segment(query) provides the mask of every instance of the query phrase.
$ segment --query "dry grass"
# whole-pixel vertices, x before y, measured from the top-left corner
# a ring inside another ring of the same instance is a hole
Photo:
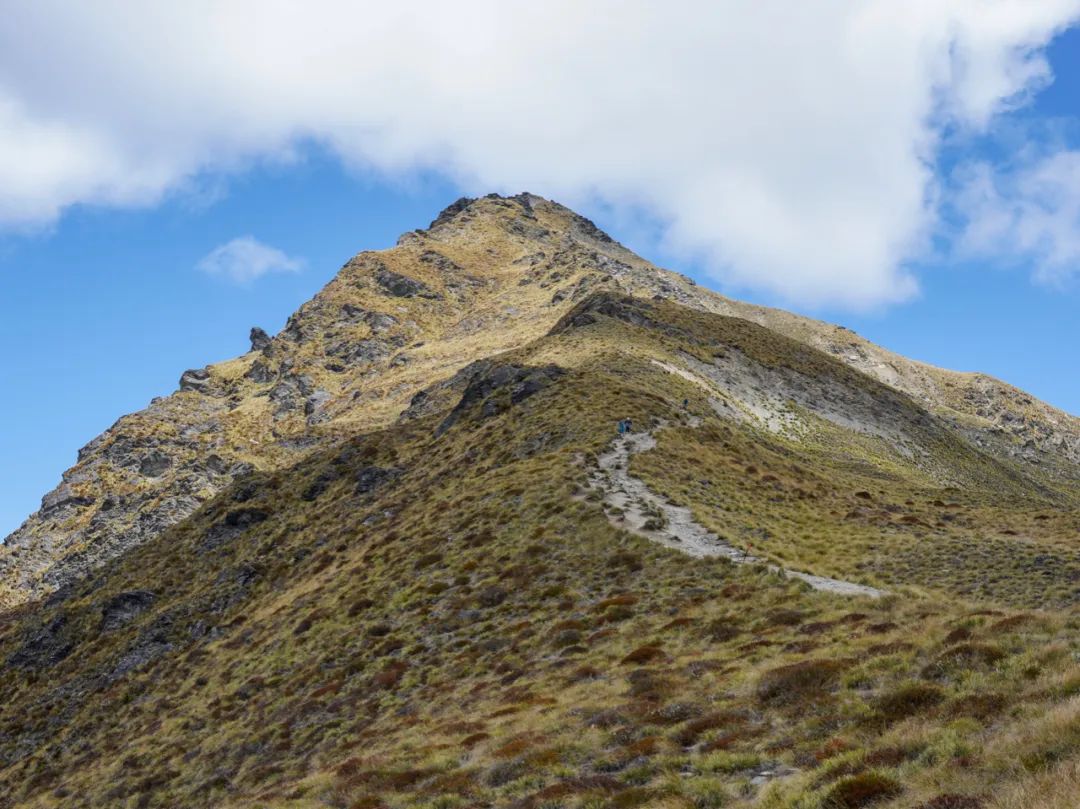
[[[756,331],[657,308],[680,331],[656,336],[607,319],[548,338],[501,361],[535,367],[557,362],[567,374],[510,406],[475,403],[447,432],[435,434],[443,413],[357,436],[281,471],[258,474],[207,503],[191,519],[130,554],[65,600],[17,615],[0,629],[0,658],[31,661],[0,671],[0,807],[174,806],[279,809],[309,807],[749,807],[824,809],[831,805],[945,809],[944,798],[1022,795],[1055,807],[1051,773],[1065,773],[1080,751],[1076,612],[1017,610],[1048,577],[1033,569],[1013,602],[971,603],[955,596],[946,577],[874,602],[818,594],[759,568],[683,556],[616,529],[584,493],[588,461],[610,440],[615,415],[680,425],[689,387],[646,360],[736,339],[763,361],[797,363],[773,337],[755,347]],[[719,417],[694,402],[702,426],[661,429],[657,450],[634,458],[635,470],[721,532],[768,531],[753,540],[816,571],[885,579],[874,559],[933,539],[911,524],[844,520],[863,490],[879,505],[961,502],[972,538],[991,507],[972,495],[929,488],[927,472],[895,458],[883,475],[863,442],[806,448]],[[153,590],[153,604],[117,630],[102,632],[102,605],[119,592]],[[977,462],[957,468],[972,479],[993,480],[994,469]],[[1008,497],[1034,498],[1004,482],[997,510]],[[229,519],[239,509],[266,512],[260,521]]]

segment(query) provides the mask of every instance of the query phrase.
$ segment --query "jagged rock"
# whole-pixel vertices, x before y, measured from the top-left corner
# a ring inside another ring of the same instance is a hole
[[[179,386],[180,391],[190,391],[203,392],[210,386],[210,373],[204,368],[202,369],[191,369],[184,372],[181,376]]]
[[[463,270],[457,263],[445,256],[433,250],[426,250],[419,257],[420,261],[432,266],[438,270],[445,273],[458,273]]]
[[[440,296],[421,282],[385,268],[379,268],[375,274],[375,280],[384,291],[393,296],[407,298],[415,296],[437,300]]]
[[[478,367],[469,382],[459,402],[437,429],[436,434],[441,435],[458,421],[470,407],[479,402],[483,402],[481,413],[484,418],[490,418],[511,405],[516,405],[542,390],[567,372],[554,364],[540,367],[483,364]],[[501,390],[508,391],[508,401],[503,401],[492,395]]]
[[[70,636],[68,621],[65,615],[61,614],[45,625],[34,628],[25,636],[22,644],[8,659],[8,665],[21,669],[38,670],[56,665],[67,657],[74,647],[74,638]]]
[[[229,511],[222,520],[212,525],[205,535],[200,547],[203,551],[215,549],[244,532],[249,528],[262,522],[269,518],[269,512],[263,509],[246,507]]]
[[[573,328],[580,328],[597,322],[599,315],[610,317],[633,325],[654,328],[670,333],[675,333],[679,330],[667,324],[659,324],[650,314],[651,304],[638,298],[610,293],[597,293],[581,303],[565,315],[551,330],[551,334],[558,334]]]
[[[401,470],[394,468],[383,468],[376,466],[369,466],[361,469],[357,474],[354,492],[358,494],[369,494],[379,487],[401,475]]]
[[[55,489],[42,498],[40,512],[41,516],[50,516],[56,512],[69,507],[80,507],[94,504],[94,498],[90,496],[80,495],[75,492],[69,482],[65,481]]]
[[[350,322],[367,324],[375,334],[379,334],[389,330],[398,324],[398,320],[391,315],[370,310],[350,304],[345,304],[341,310],[341,319]]]
[[[302,310],[295,313],[287,320],[286,325],[281,334],[286,339],[294,343],[302,343],[306,341],[307,335],[304,326],[304,322],[301,316]]]
[[[229,469],[228,464],[218,454],[213,454],[207,457],[205,464],[206,469],[214,474],[221,475],[226,473]]]
[[[172,466],[172,459],[167,455],[159,450],[154,450],[145,456],[139,463],[139,471],[143,476],[154,478],[159,477]]]
[[[249,336],[252,351],[263,351],[272,345],[272,339],[264,330],[259,327],[252,327]]]
[[[275,416],[283,416],[301,408],[301,393],[293,380],[284,380],[279,382],[270,390],[269,397],[276,406],[274,412]]]
[[[249,563],[244,563],[236,567],[222,571],[216,579],[214,597],[209,607],[210,612],[220,614],[248,598],[252,587],[259,579],[261,575],[259,568]]]
[[[168,653],[173,647],[161,631],[155,631],[139,639],[120,659],[105,680],[110,684],[121,679],[130,672],[144,666]]]
[[[143,613],[152,605],[156,597],[154,593],[146,590],[137,590],[120,593],[107,601],[102,607],[101,631],[113,631],[126,625]]]
[[[327,355],[339,358],[351,364],[376,362],[385,358],[390,354],[390,349],[386,342],[376,339],[365,339],[357,341],[341,341],[330,346],[326,350]]]
[[[320,423],[328,419],[329,415],[326,411],[327,406],[331,402],[333,398],[329,392],[322,389],[318,389],[311,394],[305,401],[305,414],[309,425]]]
[[[430,224],[428,229],[432,230],[451,221],[460,213],[468,209],[471,204],[477,201],[475,198],[465,197],[461,197],[443,210]]]
[[[265,384],[273,381],[275,375],[266,363],[261,360],[256,360],[244,375],[247,378],[259,384]]]

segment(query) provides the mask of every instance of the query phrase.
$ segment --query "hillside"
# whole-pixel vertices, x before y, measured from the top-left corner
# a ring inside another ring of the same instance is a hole
[[[837,327],[730,301],[636,258],[561,205],[527,195],[459,202],[390,251],[360,254],[273,339],[254,334],[257,351],[184,377],[182,388],[97,438],[4,551],[8,606],[0,621],[0,807],[204,807],[288,809],[406,807],[708,807],[954,809],[1064,809],[1080,790],[1080,495],[1077,420],[988,378],[940,371],[892,355]],[[630,418],[634,431],[620,438],[615,422]]]
[[[243,474],[287,467],[318,446],[392,423],[420,390],[479,359],[522,346],[544,334],[583,297],[600,289],[668,300],[696,309],[746,319],[820,350],[913,398],[984,452],[1072,485],[1080,478],[1080,421],[986,376],[943,371],[890,354],[842,328],[727,299],[636,257],[571,210],[531,194],[462,200],[447,208],[428,228],[403,235],[393,250],[360,253],[272,339],[259,329],[252,332],[253,352],[231,361],[183,373],[178,392],[154,401],[146,410],[124,417],[79,452],[78,460],[33,516],[0,547],[0,603],[14,604],[52,592],[178,522]]]

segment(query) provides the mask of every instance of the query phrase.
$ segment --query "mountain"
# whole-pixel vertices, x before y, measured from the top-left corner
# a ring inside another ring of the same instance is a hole
[[[472,362],[525,345],[548,331],[569,309],[591,293],[606,290],[647,298],[658,296],[690,308],[745,319],[820,350],[917,401],[980,450],[1026,469],[1034,465],[1071,484],[1080,476],[1080,421],[987,376],[943,371],[887,352],[844,329],[776,310],[732,301],[638,258],[570,209],[529,194],[508,198],[461,199],[442,212],[428,229],[405,234],[393,250],[360,253],[272,339],[253,328],[253,352],[235,360],[183,373],[178,391],[121,420],[78,452],[78,461],[43,499],[40,510],[6,540],[0,556],[0,603],[14,604],[56,590],[183,519],[241,475],[289,466],[314,448],[367,429],[388,426],[432,380],[446,378]],[[770,378],[771,398],[784,398],[786,379]]]
[[[1080,421],[992,378],[935,369],[884,351],[843,328],[730,300],[638,258],[570,210],[533,195],[460,200],[388,251],[359,253],[273,337],[254,329],[250,354],[181,375],[180,390],[119,422],[80,451],[78,462],[2,549],[4,612],[0,618],[0,807],[470,807],[1036,807],[1067,806],[1080,784],[1080,549]]]

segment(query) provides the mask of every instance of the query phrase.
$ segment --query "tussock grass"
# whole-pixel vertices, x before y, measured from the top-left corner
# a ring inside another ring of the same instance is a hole
[[[1001,809],[1062,806],[1080,748],[1077,614],[1032,608],[1037,587],[1058,599],[1056,573],[993,585],[994,601],[959,598],[949,587],[963,573],[949,570],[874,602],[819,594],[759,567],[685,556],[619,530],[587,496],[584,462],[608,444],[618,417],[660,428],[657,449],[633,458],[634,470],[723,535],[811,570],[889,584],[906,578],[886,566],[911,548],[978,534],[1011,496],[1021,503],[1038,496],[1003,484],[1000,498],[932,488],[932,473],[900,458],[876,466],[872,440],[798,448],[783,438],[718,416],[695,398],[696,429],[682,419],[694,386],[647,361],[736,340],[760,361],[802,366],[804,359],[745,325],[699,329],[697,317],[657,308],[679,330],[656,335],[608,318],[555,335],[499,361],[533,367],[557,362],[567,373],[556,382],[509,406],[468,408],[451,428],[436,436],[442,413],[350,438],[286,470],[256,474],[207,503],[195,515],[57,602],[8,615],[1,631],[0,807],[174,806],[279,809],[307,807],[760,807],[799,809],[857,806],[943,809],[967,798]],[[132,589],[156,593],[151,605],[115,631],[102,632],[102,604]],[[897,516],[944,513],[933,501],[959,503],[965,527],[934,534]],[[979,460],[957,471],[988,481],[1000,470]],[[867,501],[888,515],[846,516]],[[811,356],[813,373],[833,373],[836,364]],[[264,512],[259,521],[231,519],[240,508]]]

